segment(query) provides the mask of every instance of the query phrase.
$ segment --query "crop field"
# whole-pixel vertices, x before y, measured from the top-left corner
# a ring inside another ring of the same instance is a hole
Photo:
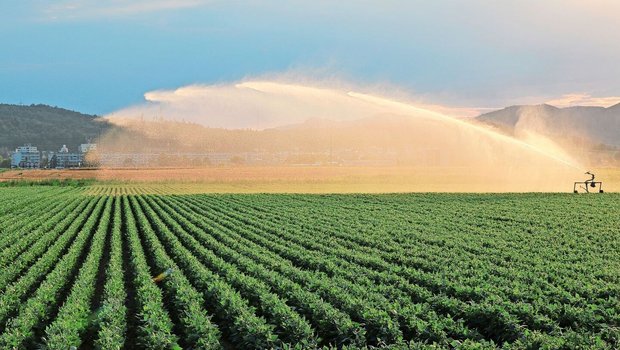
[[[0,349],[22,348],[77,349],[178,349],[363,348],[562,349],[620,349],[620,195],[616,194],[339,194],[144,194],[137,190],[109,190],[72,187],[37,186],[0,188]]]
[[[549,177],[533,180],[524,175],[518,179],[508,179],[481,169],[474,169],[470,167],[429,167],[297,166],[266,167],[250,166],[223,166],[203,168],[137,168],[97,169],[55,169],[9,170],[0,174],[0,185],[11,182],[62,181],[77,181],[84,180],[94,182],[93,193],[106,193],[113,188],[118,192],[162,194],[171,193],[181,194],[204,193],[384,193],[407,192],[547,192],[573,192],[573,181],[582,181],[588,177],[578,172],[577,177],[563,181],[555,177]],[[620,192],[620,168],[594,168],[598,180],[603,181],[605,192]],[[516,168],[510,172],[519,172]]]

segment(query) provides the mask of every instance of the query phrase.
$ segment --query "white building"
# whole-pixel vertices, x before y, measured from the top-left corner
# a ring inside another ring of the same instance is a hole
[[[69,153],[69,150],[66,145],[63,145],[59,152],[53,155],[50,161],[50,168],[68,168],[81,167],[83,164],[83,153]]]
[[[11,155],[11,168],[39,168],[41,161],[41,156],[36,146],[28,145],[17,147],[15,151]]]
[[[97,145],[92,143],[88,143],[86,144],[81,144],[79,147],[79,152],[82,153],[86,153],[90,151],[95,151],[97,147]]]

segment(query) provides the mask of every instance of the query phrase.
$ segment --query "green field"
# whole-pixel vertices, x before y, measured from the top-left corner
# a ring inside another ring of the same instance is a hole
[[[619,349],[620,343],[620,195],[524,194],[400,194],[374,195],[198,194],[188,195],[95,195],[86,187],[33,186],[0,188],[0,348],[101,349],[197,349],[344,348],[387,347],[392,348]]]

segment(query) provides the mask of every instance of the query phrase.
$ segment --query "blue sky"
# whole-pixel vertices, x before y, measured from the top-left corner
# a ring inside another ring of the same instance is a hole
[[[340,79],[357,84],[386,84],[400,88],[431,103],[457,107],[498,107],[519,103],[540,103],[552,100],[561,105],[565,95],[570,95],[587,104],[608,97],[620,96],[620,40],[615,39],[620,29],[616,16],[620,9],[620,2],[613,0],[574,1],[570,0],[524,1],[364,1],[238,1],[164,0],[52,1],[27,0],[23,1],[3,1],[0,17],[0,103],[46,103],[90,113],[103,114],[143,101],[144,92],[161,89],[172,89],[193,84],[225,83],[246,78],[292,73],[316,79]]]

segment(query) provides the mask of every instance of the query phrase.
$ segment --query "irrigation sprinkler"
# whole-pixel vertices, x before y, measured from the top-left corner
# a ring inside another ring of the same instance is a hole
[[[590,175],[590,179],[580,182],[574,182],[574,186],[573,191],[575,193],[579,193],[580,189],[581,190],[586,193],[590,193],[590,189],[594,189],[594,192],[598,186],[598,193],[602,193],[604,192],[602,188],[602,182],[598,181],[594,181],[595,177],[595,175],[589,171],[584,174]]]

